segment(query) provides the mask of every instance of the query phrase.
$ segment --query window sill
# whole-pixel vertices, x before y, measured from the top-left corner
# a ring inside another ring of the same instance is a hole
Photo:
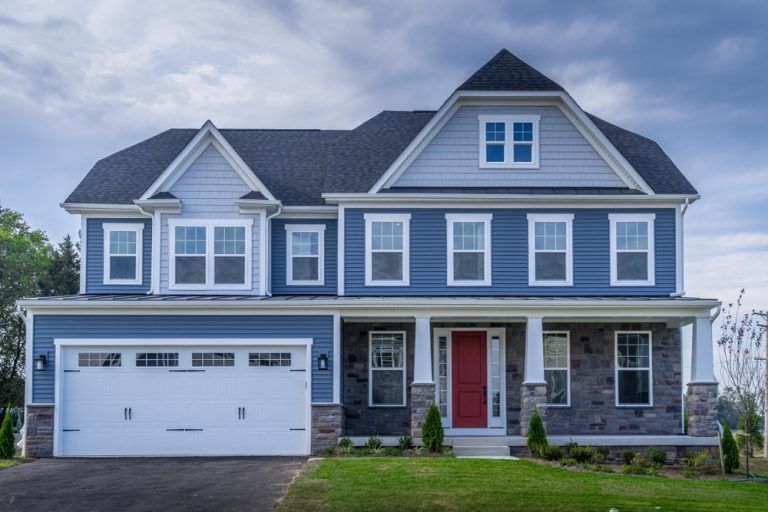
[[[536,170],[540,169],[540,165],[537,163],[520,163],[510,164],[508,163],[502,164],[484,163],[479,163],[479,169],[509,170]]]
[[[487,281],[448,281],[447,286],[463,287],[482,286],[488,287],[493,285],[492,283]]]
[[[126,285],[139,286],[143,284],[141,280],[106,280],[102,282],[103,285],[110,286],[110,285],[115,286]]]
[[[409,282],[404,282],[382,281],[366,281],[364,285],[367,287],[386,286],[393,287],[405,287],[410,286]]]
[[[293,281],[289,282],[286,282],[286,286],[325,286],[325,283],[320,281]]]
[[[612,281],[610,286],[615,287],[651,287],[655,286],[655,282],[651,282],[645,281],[642,282],[638,281]]]
[[[572,281],[529,281],[529,286],[534,287],[556,287],[565,286],[570,287],[574,286]]]
[[[625,409],[634,409],[639,408],[650,409],[654,407],[652,404],[616,404],[615,406],[616,408]]]

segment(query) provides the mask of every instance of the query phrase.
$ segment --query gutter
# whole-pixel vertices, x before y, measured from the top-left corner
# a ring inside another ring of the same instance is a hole
[[[384,193],[325,193],[321,196],[330,204],[336,204],[344,202],[376,203],[394,203],[401,204],[405,201],[412,200],[423,204],[452,202],[461,203],[482,203],[505,202],[539,203],[554,204],[562,202],[574,202],[578,203],[599,202],[609,203],[613,201],[625,203],[654,204],[660,203],[667,204],[690,204],[701,198],[699,194],[693,194],[613,195],[588,194],[590,195],[575,194],[455,194],[425,193]]]

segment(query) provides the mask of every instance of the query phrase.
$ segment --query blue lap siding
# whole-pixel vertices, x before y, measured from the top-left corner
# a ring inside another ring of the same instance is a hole
[[[439,210],[433,209],[389,210],[375,209],[371,213],[410,213],[410,286],[365,287],[364,250],[365,225],[363,209],[349,209],[345,211],[345,291],[347,295],[431,296],[461,295],[508,296],[666,296],[676,291],[675,209],[661,209],[566,209],[533,210],[511,209],[483,210]],[[528,286],[528,213],[573,213],[574,286]],[[447,286],[447,272],[446,213],[492,213],[492,286]],[[655,286],[610,286],[610,262],[609,213],[655,213]]]
[[[173,338],[217,339],[236,338],[280,339],[293,338],[312,338],[312,402],[324,403],[332,401],[332,370],[335,359],[333,352],[333,317],[306,315],[297,316],[265,315],[63,315],[36,315],[34,319],[33,358],[43,353],[48,359],[49,363],[45,371],[35,371],[33,375],[33,402],[38,403],[54,403],[54,338],[95,339],[135,338],[153,340]],[[328,354],[329,370],[321,371],[316,369],[317,357],[321,353]]]
[[[151,283],[151,258],[152,236],[151,221],[147,219],[135,219],[91,218],[87,219],[86,232],[86,293],[103,293],[108,294],[131,293],[148,293]],[[142,246],[142,285],[111,285],[103,284],[104,276],[104,234],[103,227],[104,223],[117,223],[144,224]]]
[[[296,219],[294,220],[273,220],[271,229],[272,247],[272,255],[271,259],[272,273],[271,287],[273,295],[298,294],[337,294],[337,219]],[[290,224],[313,225],[325,225],[324,235],[325,257],[324,261],[325,273],[323,286],[303,285],[299,286],[293,285],[287,285],[286,268],[286,227]]]

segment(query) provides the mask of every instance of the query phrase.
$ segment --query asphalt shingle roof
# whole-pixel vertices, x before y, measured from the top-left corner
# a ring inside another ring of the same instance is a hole
[[[517,57],[507,49],[503,49],[465,81],[457,90],[492,91],[563,91],[564,89],[558,84]]]

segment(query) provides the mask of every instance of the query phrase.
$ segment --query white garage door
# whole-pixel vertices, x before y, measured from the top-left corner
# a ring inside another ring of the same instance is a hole
[[[61,347],[61,356],[57,452],[62,456],[280,455],[308,454],[308,407],[309,401],[306,365],[306,350],[305,346],[165,347],[68,347]]]

